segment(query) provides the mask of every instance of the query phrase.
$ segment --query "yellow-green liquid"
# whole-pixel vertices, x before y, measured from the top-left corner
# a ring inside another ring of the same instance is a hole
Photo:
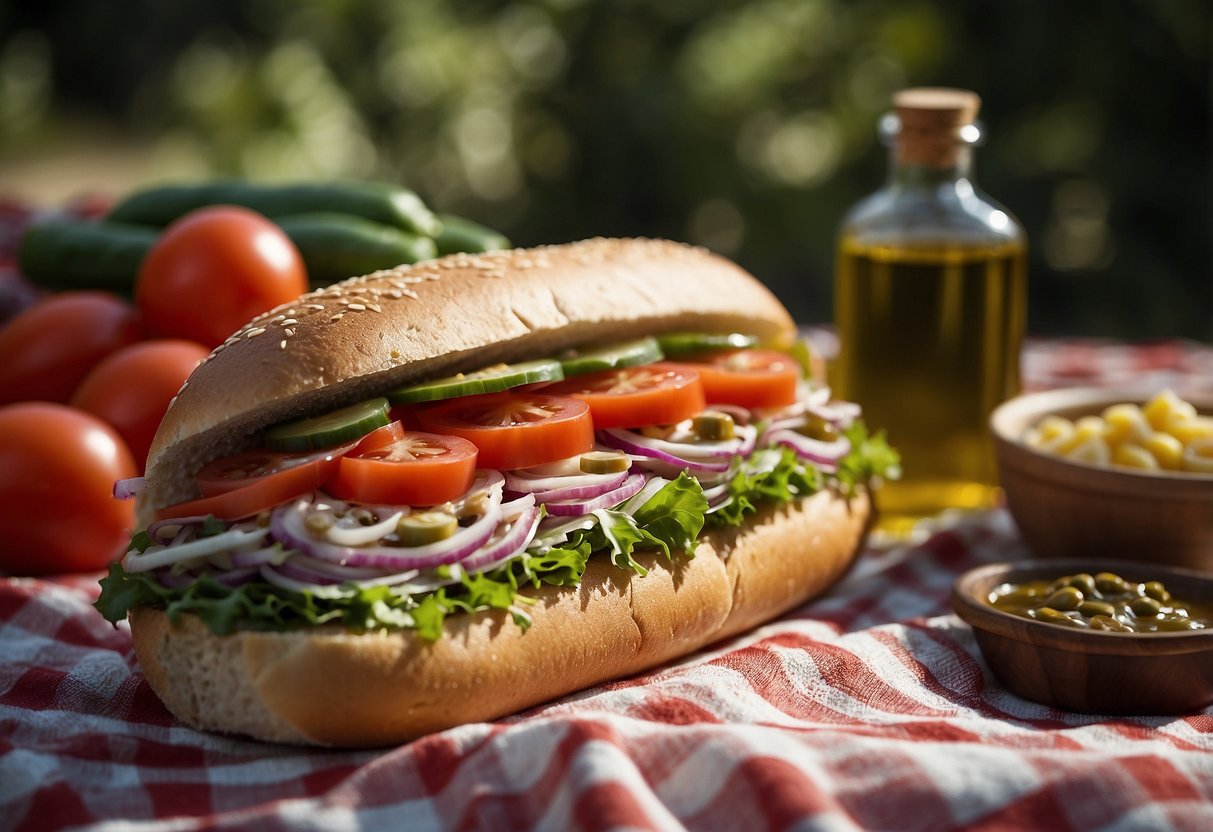
[[[996,498],[997,476],[987,421],[994,406],[1018,392],[1020,352],[1026,318],[1026,259],[1024,246],[1016,242],[986,246],[932,245],[921,246],[863,245],[845,237],[840,244],[837,268],[835,320],[840,338],[840,356],[831,368],[831,381],[837,396],[861,403],[869,428],[886,430],[891,443],[902,455],[903,479],[886,484],[878,496],[881,529],[894,534],[907,533],[917,520],[949,508],[974,509],[990,506]]]

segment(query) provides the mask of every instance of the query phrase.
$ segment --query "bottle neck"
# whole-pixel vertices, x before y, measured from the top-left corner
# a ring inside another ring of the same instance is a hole
[[[907,153],[902,146],[895,144],[891,147],[888,186],[900,188],[927,188],[932,189],[956,185],[963,182],[973,184],[973,153],[971,147],[963,145],[955,146],[949,153],[937,155],[930,159],[924,159],[919,155]]]

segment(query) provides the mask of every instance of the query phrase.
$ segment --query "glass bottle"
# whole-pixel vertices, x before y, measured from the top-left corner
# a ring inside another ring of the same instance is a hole
[[[975,509],[993,505],[996,493],[996,468],[986,420],[996,405],[1018,392],[1020,354],[1026,319],[1026,237],[1017,219],[975,188],[972,172],[973,149],[982,137],[975,120],[981,102],[975,92],[919,87],[894,94],[894,110],[882,119],[882,134],[891,148],[890,174],[885,186],[858,203],[846,215],[839,234],[835,287],[835,317],[841,351],[831,370],[831,383],[839,396],[862,403],[868,426],[883,429],[902,456],[903,479],[888,484],[879,494],[880,528],[895,535],[908,533],[917,520],[948,508]]]

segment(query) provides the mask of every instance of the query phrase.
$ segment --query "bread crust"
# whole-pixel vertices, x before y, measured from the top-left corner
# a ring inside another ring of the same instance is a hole
[[[236,332],[193,372],[166,413],[148,454],[147,489],[140,499],[140,513],[194,497],[193,476],[205,462],[251,447],[257,432],[275,422],[322,413],[416,380],[473,370],[495,363],[554,354],[566,348],[679,329],[749,332],[776,346],[788,346],[796,333],[792,318],[769,290],[736,264],[702,249],[661,240],[594,239],[566,245],[472,255],[456,255],[348,280],[270,310]]]
[[[394,744],[463,723],[495,719],[609,679],[635,674],[762,623],[825,591],[849,567],[865,535],[871,506],[862,490],[848,499],[824,490],[796,504],[764,508],[740,530],[716,530],[704,535],[693,559],[646,553],[638,558],[650,571],[644,578],[615,567],[604,557],[593,557],[578,588],[545,587],[534,592],[533,625],[524,632],[499,610],[448,617],[440,640],[424,643],[411,631],[352,634],[330,628],[285,632],[247,632],[215,637],[196,616],[185,615],[174,626],[163,611],[147,608],[133,610],[130,617],[136,655],[152,688],[178,717],[194,727],[280,742],[360,747]]]

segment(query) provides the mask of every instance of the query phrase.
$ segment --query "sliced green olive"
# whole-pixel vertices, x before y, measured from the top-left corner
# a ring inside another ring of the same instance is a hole
[[[735,423],[733,417],[729,414],[721,411],[711,410],[705,410],[694,417],[692,423],[692,429],[698,439],[706,442],[726,441],[735,438]]]
[[[429,511],[407,514],[398,521],[396,535],[405,546],[420,546],[436,542],[451,537],[458,529],[459,524],[456,517],[448,513],[437,511]]]
[[[1085,597],[1095,596],[1096,590],[1095,578],[1089,573],[1079,573],[1072,576],[1070,580],[1070,586],[1081,591]]]
[[[832,423],[812,414],[806,416],[804,425],[799,428],[797,432],[814,439],[829,442],[838,439],[840,433]]]
[[[265,434],[265,443],[270,449],[278,451],[301,451],[328,448],[358,439],[376,429],[390,423],[389,404],[386,398],[381,397],[366,401],[319,416],[277,425],[268,429]]]
[[[388,399],[394,404],[414,403],[443,400],[466,395],[499,392],[526,384],[559,381],[565,378],[560,363],[554,360],[537,360],[512,364],[498,364],[472,372],[464,373],[396,389],[388,393]]]
[[[662,360],[664,356],[656,338],[646,336],[636,340],[583,350],[572,350],[561,356],[561,366],[565,376],[574,376],[592,372],[637,366]]]
[[[591,451],[581,455],[579,462],[580,469],[583,473],[594,474],[601,474],[618,473],[628,470],[631,464],[627,454],[621,451]]]

